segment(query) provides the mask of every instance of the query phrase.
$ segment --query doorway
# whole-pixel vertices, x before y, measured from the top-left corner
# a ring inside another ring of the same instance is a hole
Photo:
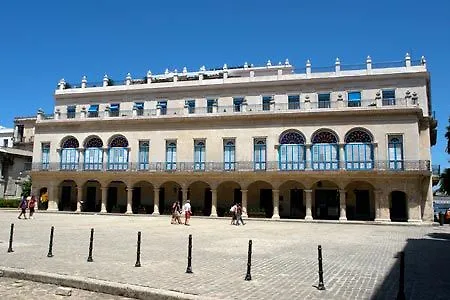
[[[86,200],[84,206],[84,211],[89,212],[95,212],[96,210],[96,205],[97,201],[96,197],[97,191],[96,187],[90,186],[91,187],[87,187],[86,198]]]
[[[61,196],[61,200],[58,206],[59,210],[62,211],[71,210],[71,200],[72,188],[69,186],[64,186],[62,187]]]
[[[370,220],[370,195],[369,190],[354,190],[355,196],[355,219],[358,220]]]
[[[318,219],[335,220],[339,220],[339,199],[337,190],[328,190],[325,189],[321,190],[315,190],[315,214],[314,218]]]
[[[407,222],[408,218],[407,207],[406,193],[399,191],[393,191],[391,194],[390,218],[392,222]]]
[[[290,192],[290,218],[304,218],[305,214],[305,208],[303,205],[303,190],[301,189],[291,189]]]
[[[272,194],[272,190],[270,189],[260,189],[260,207],[265,213],[265,217],[267,218],[271,218],[273,214],[273,209]]]

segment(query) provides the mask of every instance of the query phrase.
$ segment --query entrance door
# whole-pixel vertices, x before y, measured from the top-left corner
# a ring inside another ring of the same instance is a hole
[[[69,186],[63,186],[62,188],[61,197],[59,205],[59,210],[62,211],[71,210],[71,187]]]
[[[399,191],[395,191],[391,193],[391,202],[390,215],[391,221],[406,222],[407,222],[408,217],[407,212],[407,204],[406,197],[405,193]]]
[[[206,188],[204,192],[204,205],[203,214],[204,216],[208,216],[211,214],[212,202],[212,195],[211,190],[212,189]],[[217,210],[217,207],[216,208]]]
[[[132,210],[134,214],[135,214],[139,213],[139,210],[141,206],[141,187],[135,187],[132,192]]]
[[[96,210],[96,202],[97,204],[96,197],[96,187],[89,186],[91,187],[87,187],[86,198],[85,206],[84,211],[91,212],[97,211]]]
[[[234,189],[234,203],[238,203],[242,204],[242,194],[240,189]]]
[[[370,195],[369,190],[355,190],[356,205],[355,208],[355,219],[358,220],[369,220],[370,218]]]
[[[112,212],[113,206],[114,208],[117,204],[117,187],[109,187],[108,189],[107,202],[106,206],[107,212]],[[114,212],[116,212],[115,210]],[[119,212],[118,210],[117,212]]]
[[[260,208],[264,210],[265,212],[265,217],[267,218],[271,218],[273,214],[272,192],[272,190],[270,189],[261,189],[260,192]]]
[[[316,215],[315,218],[320,219],[330,219],[337,220],[339,217],[339,203],[338,194],[336,190],[315,190],[315,211]]]
[[[303,190],[301,189],[291,189],[290,192],[290,217],[293,218],[304,218],[305,214],[305,209],[303,205]]]

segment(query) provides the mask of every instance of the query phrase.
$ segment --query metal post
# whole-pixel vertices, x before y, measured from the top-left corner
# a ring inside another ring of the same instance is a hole
[[[91,228],[90,240],[89,249],[89,254],[87,260],[87,262],[93,262],[92,254],[93,246],[93,242],[94,230],[95,229]]]
[[[325,290],[325,288],[323,278],[323,274],[322,257],[322,248],[320,244],[318,247],[318,254],[319,272],[319,282],[318,287],[317,285],[318,290]]]
[[[445,222],[445,217],[444,219],[445,215],[441,212],[439,212],[439,222],[440,226],[443,226]]]
[[[14,223],[11,223],[10,233],[9,246],[9,247],[7,251],[8,253],[13,252],[14,252],[14,251],[12,247],[13,239],[14,227]]]
[[[54,230],[54,226],[51,226],[50,238],[49,245],[49,250],[47,256],[48,258],[53,257],[52,251],[53,243]]]
[[[140,258],[140,254],[141,238],[141,232],[139,231],[138,230],[137,246],[137,259],[135,265],[135,267],[141,267]]]
[[[404,271],[405,267],[404,260],[404,253],[403,251],[399,253],[400,255],[400,265],[399,284],[399,288],[396,300],[405,300],[404,283]]]
[[[248,281],[252,280],[251,273],[251,264],[252,246],[252,240],[249,240],[248,251],[248,258],[247,267],[247,271],[246,275],[245,280]]]
[[[188,246],[188,265],[186,271],[186,273],[193,273],[192,270],[191,262],[192,256],[192,236],[190,233],[189,237]]]

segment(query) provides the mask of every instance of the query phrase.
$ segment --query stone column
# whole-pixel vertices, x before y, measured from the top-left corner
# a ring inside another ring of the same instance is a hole
[[[210,217],[217,217],[217,190],[215,189],[211,189],[212,201],[211,212]]]
[[[346,212],[346,191],[344,190],[339,190],[340,200],[340,210],[339,221],[347,221]]]
[[[375,221],[378,222],[390,222],[390,220],[389,207],[388,202],[384,193],[382,189],[378,189],[374,191],[375,201],[375,216],[376,214]]]
[[[158,188],[154,188],[154,210],[152,214],[153,215],[160,215],[159,208],[159,195],[160,189]]]
[[[344,148],[345,144],[339,144],[339,169],[345,169],[345,152]]]
[[[306,210],[305,220],[309,220],[307,221],[313,220],[312,213],[312,190],[304,190],[305,194]]]
[[[56,211],[58,210],[59,194],[59,186],[57,185],[52,185],[54,186],[50,186],[50,191],[48,199],[48,211]]]
[[[83,170],[84,168],[84,150],[83,148],[79,148],[78,151],[78,157],[77,170]]]
[[[242,217],[248,217],[247,208],[247,196],[248,190],[242,190],[241,188],[242,202]]]
[[[311,144],[307,144],[305,145],[306,149],[306,164],[305,168],[308,170],[312,170],[312,160],[311,149],[312,145]]]
[[[133,214],[132,207],[132,200],[133,192],[133,188],[127,188],[127,207],[126,214]]]
[[[102,168],[104,171],[108,170],[108,154],[109,156],[108,150],[110,149],[106,148],[103,148],[103,156],[102,160],[103,158],[102,165],[103,165]]]
[[[272,190],[273,202],[273,214],[272,219],[280,219],[279,212],[279,190],[274,190],[276,189]]]
[[[76,212],[81,212],[81,204],[83,193],[83,187],[81,186],[77,186],[77,208]]]
[[[106,213],[107,211],[106,207],[107,201],[107,199],[108,187],[101,187],[101,192],[102,196],[101,203],[101,211],[102,213]]]

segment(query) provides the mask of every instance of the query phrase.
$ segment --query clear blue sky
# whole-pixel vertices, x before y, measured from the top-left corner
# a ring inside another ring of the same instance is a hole
[[[116,80],[123,80],[129,71],[135,77],[143,77],[149,68],[154,73],[161,73],[167,68],[181,70],[184,65],[190,70],[197,70],[202,65],[210,67],[242,64],[245,60],[256,65],[263,64],[269,59],[276,63],[288,57],[294,66],[303,67],[308,57],[314,66],[330,66],[338,56],[342,63],[362,63],[369,54],[375,62],[402,60],[406,52],[410,52],[414,60],[425,54],[432,77],[432,104],[439,122],[438,143],[433,149],[433,163],[449,167],[448,156],[444,154],[445,145],[444,132],[450,113],[449,79],[450,65],[450,4],[446,1],[394,1],[390,0],[360,1],[212,1],[109,1],[103,0],[79,1],[3,1],[0,8],[0,100],[2,104],[0,112],[0,124],[11,128],[14,116],[35,114],[39,107],[50,113],[53,109],[53,92],[59,79],[64,78],[70,82],[80,82],[82,75],[86,75],[89,81],[100,81],[105,73]]]

